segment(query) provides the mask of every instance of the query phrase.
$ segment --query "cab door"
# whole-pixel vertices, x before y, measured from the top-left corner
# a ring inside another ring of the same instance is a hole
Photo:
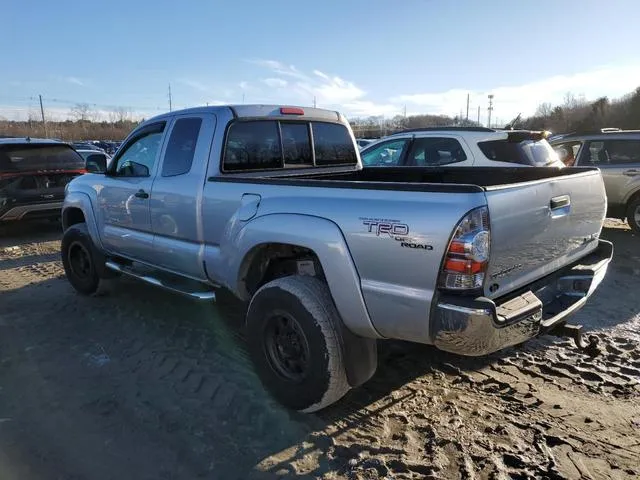
[[[103,243],[107,250],[131,259],[141,261],[150,261],[153,257],[153,236],[150,213],[150,194],[161,150],[166,123],[163,121],[143,126],[128,139],[112,162],[111,166],[102,180],[102,184],[97,191],[98,209],[98,226]]]

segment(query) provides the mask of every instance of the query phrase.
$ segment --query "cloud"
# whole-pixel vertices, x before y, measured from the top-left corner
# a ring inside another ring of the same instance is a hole
[[[278,78],[268,78],[261,80],[268,86],[274,88],[282,88],[287,86],[288,82],[285,80]]]
[[[250,88],[250,84],[246,81],[241,81],[238,85],[241,90],[245,90],[249,88]]]
[[[77,78],[78,77],[69,76],[64,79],[69,83],[74,84],[79,86],[83,86],[85,85],[84,82]]]
[[[281,62],[273,60],[250,60],[249,62],[262,67],[268,69],[281,76],[286,76],[299,79],[304,80],[308,79],[307,75],[304,74],[298,70],[295,66],[291,65],[287,65]]]
[[[209,92],[211,91],[211,87],[209,85],[193,79],[189,79],[183,78],[184,79],[179,79],[178,82],[195,90],[197,90],[201,92]]]
[[[563,103],[565,95],[569,92],[579,96],[583,95],[588,100],[592,101],[602,96],[607,96],[612,99],[629,93],[638,87],[640,75],[640,64],[632,65],[604,66],[587,71],[569,75],[557,75],[540,79],[522,85],[502,85],[487,91],[455,89],[438,92],[429,92],[399,95],[390,99],[391,103],[408,104],[428,113],[455,115],[462,108],[466,108],[466,94],[470,93],[470,102],[472,106],[471,118],[476,118],[475,111],[479,105],[484,119],[488,102],[487,94],[494,94],[494,107],[493,118],[502,118],[505,122],[520,113],[525,117],[533,114],[540,103],[546,102],[556,105]]]
[[[273,60],[251,60],[252,63],[268,70],[272,73],[290,78],[290,81],[272,77],[264,79],[263,83],[271,87],[287,87],[286,95],[271,92],[268,101],[275,103],[297,103],[303,105],[309,105],[315,102],[319,107],[340,110],[348,115],[363,116],[400,113],[400,109],[390,104],[378,104],[371,100],[366,98],[366,91],[358,86],[353,82],[336,75],[331,75],[314,68],[309,75],[294,66]]]

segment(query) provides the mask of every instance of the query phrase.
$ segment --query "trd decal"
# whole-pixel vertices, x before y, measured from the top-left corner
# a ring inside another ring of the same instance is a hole
[[[391,238],[400,243],[401,247],[413,249],[434,250],[431,245],[420,243],[418,239],[409,237],[410,230],[410,226],[398,220],[360,217],[360,219],[366,228],[368,233],[374,233],[378,237],[387,235]]]
[[[363,224],[368,227],[368,232],[370,233],[375,232],[377,237],[383,234],[391,236],[404,236],[408,235],[409,231],[409,226],[405,224],[399,223],[386,222],[381,222],[370,220],[364,220]]]

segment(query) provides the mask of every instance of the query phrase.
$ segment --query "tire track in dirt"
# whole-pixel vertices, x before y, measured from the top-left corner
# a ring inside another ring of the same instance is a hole
[[[343,401],[316,416],[302,416],[282,410],[263,390],[243,349],[242,307],[221,293],[217,307],[195,303],[125,279],[108,282],[103,295],[88,299],[74,294],[64,279],[57,254],[58,242],[23,242],[18,249],[0,250],[0,282],[0,333],[12,329],[30,341],[0,369],[0,373],[28,358],[44,373],[69,388],[51,401],[79,406],[79,413],[120,431],[122,443],[148,437],[143,446],[153,460],[144,465],[154,478],[260,478],[308,476],[330,478],[635,478],[640,477],[640,447],[636,436],[640,422],[640,350],[632,339],[599,332],[602,355],[591,358],[579,352],[568,342],[545,338],[481,359],[455,357],[428,347],[397,342],[381,343],[379,371],[369,383],[347,394]],[[104,465],[107,457],[94,450],[93,464]],[[56,377],[63,365],[78,378]],[[92,429],[79,425],[78,439]],[[137,460],[122,460],[133,471]],[[72,419],[75,412],[57,408]]]

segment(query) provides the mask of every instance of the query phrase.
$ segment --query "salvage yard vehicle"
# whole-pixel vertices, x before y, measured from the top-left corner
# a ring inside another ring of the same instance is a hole
[[[603,278],[612,255],[612,244],[599,238],[607,205],[601,175],[596,168],[363,168],[351,127],[340,113],[321,109],[257,105],[200,107],[169,113],[145,121],[128,136],[104,174],[87,174],[68,184],[63,211],[62,261],[69,282],[80,293],[90,295],[98,290],[101,280],[120,273],[204,301],[214,301],[216,290],[224,287],[248,304],[245,327],[249,351],[261,380],[276,399],[289,408],[311,413],[336,402],[351,388],[365,383],[377,369],[377,339],[399,339],[436,345],[439,349],[463,355],[483,355],[523,342],[565,322],[588,299]]]
[[[552,146],[559,154],[562,161],[572,165],[598,167],[603,175],[608,203],[607,216],[627,221],[628,225],[637,233],[640,233],[640,130],[632,131],[613,128],[604,128],[597,132],[573,133],[559,136],[552,141]]]
[[[524,167],[528,166],[561,168],[565,166],[546,140],[548,132],[524,130],[503,130],[481,127],[429,127],[407,130],[388,136],[362,147],[360,154],[364,166],[425,166],[436,167],[446,165],[461,167],[475,166],[494,167]]]
[[[64,190],[67,183],[77,176],[85,173],[85,161],[75,150],[65,143],[53,140],[15,137],[11,138],[0,138],[0,223],[8,221],[60,217],[64,196]]]

